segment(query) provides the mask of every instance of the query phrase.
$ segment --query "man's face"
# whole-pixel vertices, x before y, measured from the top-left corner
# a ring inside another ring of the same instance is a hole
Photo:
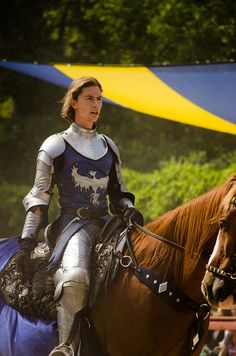
[[[75,111],[75,123],[84,128],[91,129],[98,119],[101,111],[102,105],[102,93],[99,87],[95,86],[92,86],[83,88],[81,93],[78,97],[77,101],[73,100],[72,106]]]

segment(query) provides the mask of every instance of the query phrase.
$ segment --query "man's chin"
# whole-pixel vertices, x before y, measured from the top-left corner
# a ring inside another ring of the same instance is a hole
[[[98,118],[100,117],[95,117],[97,118],[93,118],[92,121],[95,125],[98,121],[100,119]]]

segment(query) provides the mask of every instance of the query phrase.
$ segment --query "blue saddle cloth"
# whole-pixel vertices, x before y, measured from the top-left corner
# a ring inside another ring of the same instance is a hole
[[[58,343],[57,321],[47,321],[41,320],[27,316],[22,313],[17,311],[9,306],[0,297],[0,356],[48,356],[50,352]],[[0,239],[0,273],[8,261],[19,249],[19,245],[18,238],[16,237],[3,240]]]

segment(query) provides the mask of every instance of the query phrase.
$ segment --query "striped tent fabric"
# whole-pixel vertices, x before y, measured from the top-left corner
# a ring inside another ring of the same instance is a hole
[[[63,64],[57,63],[52,64],[24,63],[4,60],[0,62],[0,67],[16,71],[67,88],[73,79],[87,75],[96,77],[102,84],[104,91],[104,100],[113,104],[120,105],[127,108],[162,119],[170,120],[203,128],[225,133],[236,134],[236,63],[183,65],[173,66],[136,66],[108,65]]]

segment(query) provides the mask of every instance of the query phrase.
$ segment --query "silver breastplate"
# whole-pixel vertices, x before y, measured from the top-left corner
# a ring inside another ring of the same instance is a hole
[[[94,160],[98,160],[106,154],[108,149],[108,146],[104,137],[96,132],[96,129],[90,129],[92,130],[81,128],[77,124],[73,123],[67,130],[62,133],[62,137],[79,153],[86,157]]]

